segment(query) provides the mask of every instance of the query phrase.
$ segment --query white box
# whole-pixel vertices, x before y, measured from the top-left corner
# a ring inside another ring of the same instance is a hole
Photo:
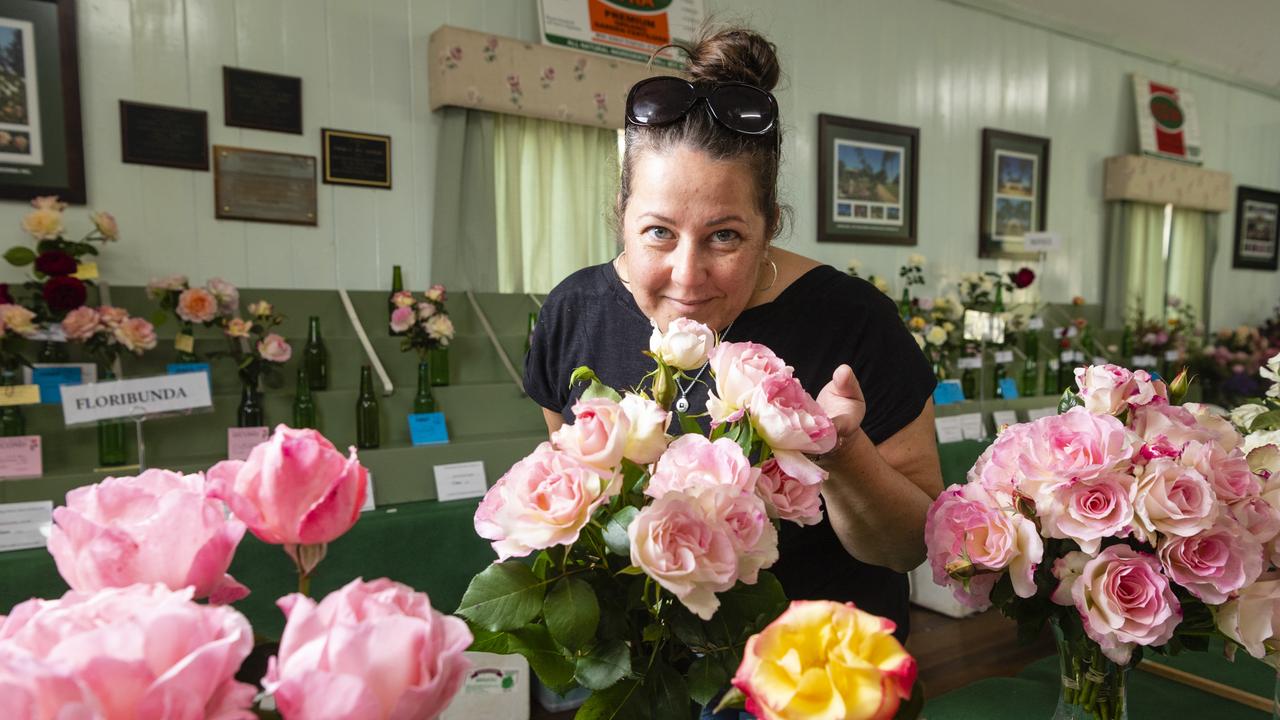
[[[927,561],[909,572],[909,581],[910,587],[909,598],[912,603],[924,608],[938,612],[953,618],[961,618],[976,614],[976,611],[965,606],[956,600],[951,590],[938,585],[933,581],[931,569]]]
[[[472,661],[473,666],[457,695],[441,716],[440,720],[476,720],[480,718],[499,718],[515,720],[528,720],[530,716],[530,670],[527,660],[518,654],[504,655],[481,652],[467,652],[466,656]]]

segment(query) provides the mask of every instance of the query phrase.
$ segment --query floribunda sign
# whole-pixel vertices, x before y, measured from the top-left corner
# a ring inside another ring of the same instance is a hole
[[[132,417],[142,417],[181,412],[211,407],[212,403],[207,375],[200,373],[178,374],[62,387],[62,401],[65,424],[71,426],[95,422],[99,420]]]

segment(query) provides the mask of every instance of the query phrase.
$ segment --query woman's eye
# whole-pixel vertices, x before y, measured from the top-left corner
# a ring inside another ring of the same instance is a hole
[[[713,239],[717,242],[723,243],[728,242],[732,242],[738,240],[740,236],[736,231],[727,229],[717,230],[713,235]]]
[[[646,229],[645,234],[656,240],[666,240],[673,239],[674,237],[673,233],[667,228],[659,226],[654,226]]]

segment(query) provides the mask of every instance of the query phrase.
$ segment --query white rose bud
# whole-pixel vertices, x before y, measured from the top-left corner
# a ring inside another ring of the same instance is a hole
[[[677,318],[669,323],[666,333],[661,332],[655,324],[650,340],[650,350],[669,366],[686,371],[696,370],[705,364],[709,353],[716,344],[716,334],[705,325],[686,318]]]
[[[666,449],[669,439],[664,432],[670,423],[670,413],[666,411],[657,403],[642,396],[628,393],[618,404],[631,422],[623,454],[628,459],[638,464],[645,465],[656,461]]]

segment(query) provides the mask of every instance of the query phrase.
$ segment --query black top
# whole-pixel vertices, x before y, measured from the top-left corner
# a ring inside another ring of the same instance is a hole
[[[815,399],[841,362],[851,364],[866,398],[867,410],[861,427],[873,443],[880,444],[919,416],[936,383],[931,367],[898,316],[895,303],[866,281],[846,275],[829,266],[819,266],[799,277],[771,302],[744,310],[732,324],[726,339],[739,342],[749,340],[766,345],[795,370],[795,376]],[[636,387],[654,365],[644,354],[653,328],[609,262],[578,271],[559,284],[544,301],[525,362],[525,390],[542,407],[562,413],[567,423],[573,421],[572,406],[586,386],[569,389],[569,379],[576,366],[588,365],[606,386],[621,389]],[[807,528],[784,522],[780,533],[780,559],[772,568],[790,599],[825,599],[854,602],[860,608],[896,621],[899,637],[905,639],[908,628],[908,586],[906,576],[883,567],[865,564],[846,553],[827,518]],[[707,391],[706,376],[687,394],[691,413],[704,413]]]

